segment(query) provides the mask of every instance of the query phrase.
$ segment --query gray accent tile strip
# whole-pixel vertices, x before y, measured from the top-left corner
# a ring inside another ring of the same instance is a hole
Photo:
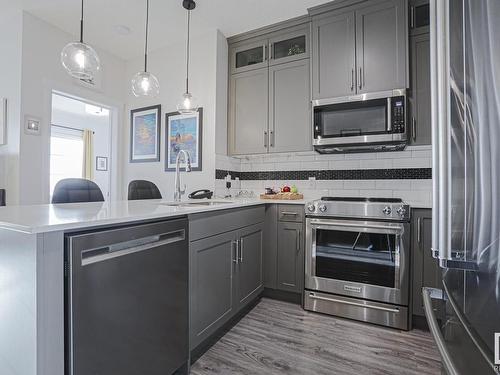
[[[407,168],[405,169],[375,169],[353,170],[320,170],[298,171],[268,171],[246,172],[241,172],[222,170],[216,169],[215,174],[216,179],[224,179],[228,172],[233,179],[238,178],[242,180],[307,180],[311,177],[315,177],[318,180],[359,180],[414,179],[432,179],[432,168]]]

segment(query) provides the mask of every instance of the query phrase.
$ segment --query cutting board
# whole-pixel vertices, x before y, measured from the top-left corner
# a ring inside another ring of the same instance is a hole
[[[299,200],[304,199],[304,198],[303,194],[297,193],[293,193],[289,192],[287,193],[279,193],[270,195],[262,194],[260,196],[261,199],[278,200]]]

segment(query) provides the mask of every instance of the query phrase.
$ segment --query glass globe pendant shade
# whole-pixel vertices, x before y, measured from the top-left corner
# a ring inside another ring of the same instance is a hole
[[[136,97],[147,96],[154,97],[158,96],[160,91],[160,87],[158,79],[152,74],[148,72],[137,72],[132,79],[132,89],[133,93]]]
[[[81,42],[73,42],[66,45],[61,52],[61,62],[63,66],[72,77],[83,80],[92,81],[96,75],[100,68],[100,60],[95,50],[90,46]]]
[[[195,114],[198,110],[198,106],[196,102],[196,99],[188,92],[187,92],[183,94],[181,102],[177,105],[177,109],[180,114]]]

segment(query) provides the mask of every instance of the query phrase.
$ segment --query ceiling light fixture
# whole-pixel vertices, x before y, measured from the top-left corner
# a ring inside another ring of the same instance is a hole
[[[71,42],[64,47],[61,53],[61,62],[63,66],[72,77],[87,81],[92,81],[100,68],[100,60],[95,50],[83,41],[84,29],[84,4],[83,0],[81,2],[80,38],[79,42]]]
[[[192,95],[189,91],[189,72],[190,50],[190,16],[191,10],[195,9],[196,5],[195,0],[183,0],[182,6],[187,10],[187,37],[186,60],[186,90],[182,97],[181,102],[177,105],[177,109],[180,114],[193,114],[198,111],[198,107],[195,100]]]
[[[136,73],[132,79],[132,89],[133,93],[136,97],[147,96],[154,97],[159,95],[160,87],[158,79],[152,74],[147,71],[148,36],[149,28],[149,0],[146,0],[146,22],[145,45],[144,71]]]

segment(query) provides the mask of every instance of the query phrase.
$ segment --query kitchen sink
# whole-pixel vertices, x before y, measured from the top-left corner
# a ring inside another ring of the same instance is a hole
[[[176,207],[198,207],[196,206],[205,207],[214,206],[218,205],[229,204],[234,203],[230,201],[184,201],[182,202],[174,202],[160,203],[158,204],[167,206]]]

